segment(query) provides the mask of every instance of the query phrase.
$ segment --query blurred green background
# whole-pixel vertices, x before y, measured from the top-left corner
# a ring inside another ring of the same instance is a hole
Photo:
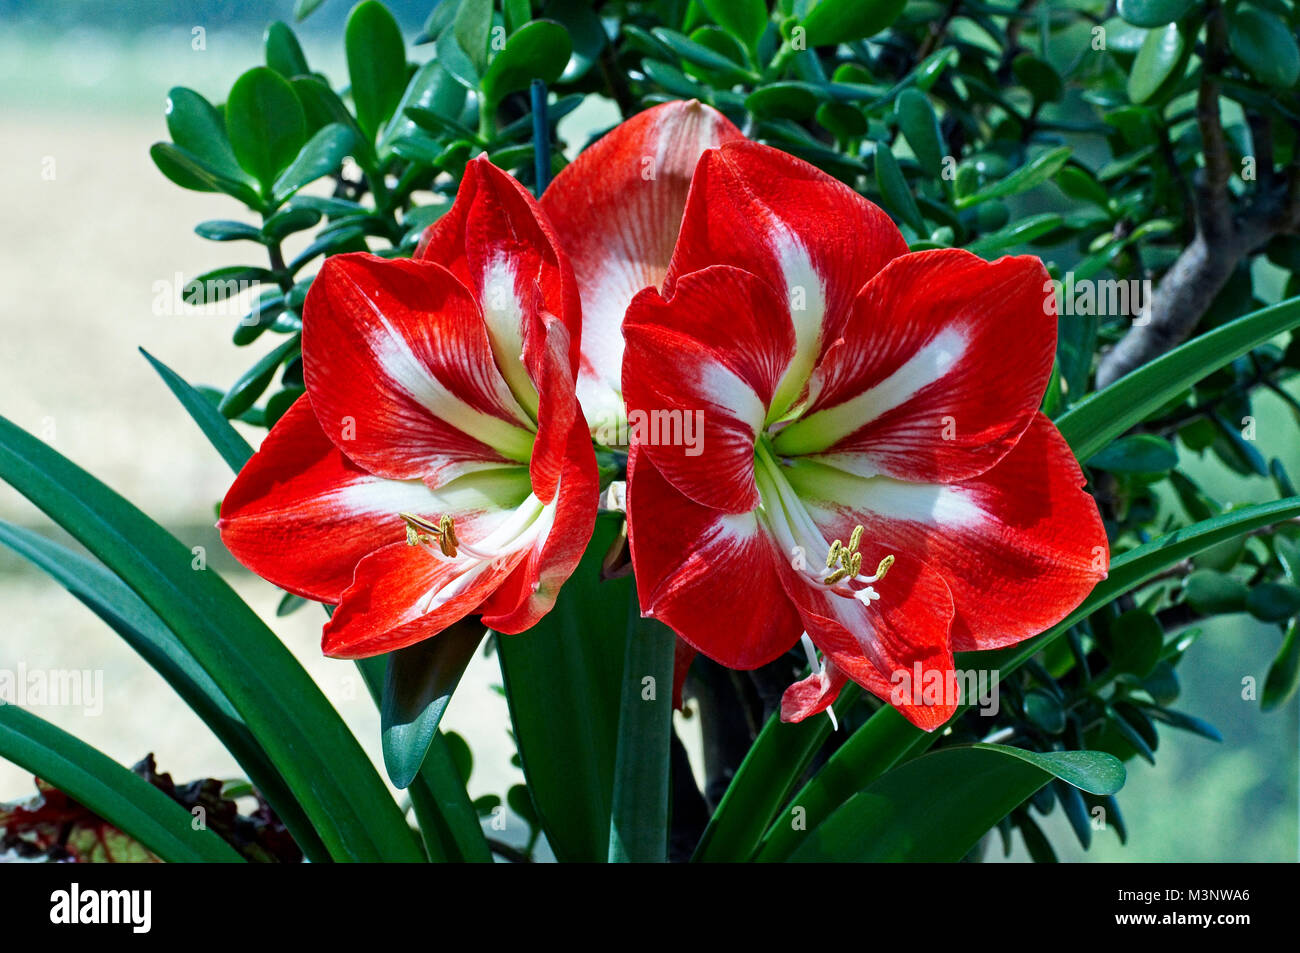
[[[153,283],[229,262],[221,248],[199,241],[189,229],[202,218],[238,217],[230,200],[182,192],[162,178],[147,159],[149,144],[165,135],[161,109],[168,87],[186,85],[219,102],[239,72],[260,61],[262,28],[272,19],[292,20],[293,1],[205,0],[183,3],[160,0],[0,0],[0,202],[7,224],[0,236],[0,279],[9,290],[0,308],[0,412],[35,431],[46,421],[58,423],[58,448],[126,494],[183,538],[209,544],[215,567],[231,571],[239,588],[303,659],[367,746],[374,747],[373,709],[338,666],[320,658],[315,642],[320,621],[303,612],[286,621],[272,618],[277,592],[222,561],[211,525],[212,505],[226,488],[224,468],[165,395],[134,352],[146,344],[190,379],[225,385],[248,363],[228,342],[229,327],[218,319],[192,320],[150,314]],[[1170,729],[1162,730],[1155,768],[1135,761],[1119,799],[1130,834],[1127,847],[1110,830],[1097,834],[1090,852],[1080,849],[1058,808],[1043,824],[1062,860],[1295,861],[1300,854],[1300,704],[1263,715],[1257,701],[1242,699],[1243,678],[1261,683],[1281,640],[1281,630],[1235,615],[1212,622],[1179,668],[1184,691],[1176,706],[1216,724],[1225,738],[1221,745]],[[153,675],[63,591],[6,552],[0,557],[0,668],[16,661],[66,667],[94,665],[109,672],[107,714],[96,723],[71,712],[51,718],[127,763],[156,750],[162,767],[184,778],[232,771],[228,757]],[[466,734],[476,754],[475,796],[514,784],[504,707],[489,686],[498,679],[490,660],[479,660],[449,713],[447,725]],[[298,31],[311,63],[334,78],[342,75],[342,27],[349,0],[328,0]],[[1300,473],[1300,425],[1281,401],[1268,394],[1256,406],[1259,450]],[[1243,501],[1271,499],[1271,483],[1239,476],[1189,455],[1182,466],[1218,498]],[[0,486],[0,517],[44,530],[48,524],[12,491]],[[430,0],[387,0],[409,39],[429,13]],[[28,796],[28,779],[11,765],[0,764],[0,801]],[[50,155],[58,160],[59,177],[42,181],[40,163]],[[1010,859],[1027,858],[1018,843]]]

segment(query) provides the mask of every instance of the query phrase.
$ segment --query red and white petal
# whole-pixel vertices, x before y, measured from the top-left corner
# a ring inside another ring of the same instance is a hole
[[[584,420],[580,413],[572,421],[568,446],[552,503],[549,528],[528,550],[511,574],[482,606],[483,622],[495,631],[512,634],[526,631],[551,610],[562,586],[576,569],[592,536],[599,499],[599,484],[594,452]]]
[[[805,678],[790,685],[782,695],[780,713],[781,721],[789,723],[796,723],[823,712],[833,704],[843,687],[850,681],[849,677],[827,658],[821,670],[812,672]]]
[[[585,150],[550,184],[540,201],[572,263],[582,298],[582,361],[577,385],[585,413],[593,427],[607,426],[622,417],[621,388],[623,341],[620,330],[627,306],[641,289],[662,285],[679,231],[692,174],[703,151],[742,136],[738,129],[717,111],[696,101],[665,103],[632,117]]]
[[[773,420],[800,398],[820,351],[840,336],[858,290],[892,259],[908,251],[902,235],[882,210],[843,184],[805,162],[773,148],[749,141],[734,141],[705,153],[695,172],[679,238],[663,289],[667,296],[685,274],[716,264],[733,265],[765,278],[787,298],[798,347],[773,405]]]
[[[370,552],[403,539],[406,533],[398,512],[425,512],[434,506],[435,495],[419,480],[395,481],[373,475],[347,459],[324,434],[305,396],[294,403],[268,434],[258,452],[244,466],[223,501],[218,526],[224,544],[243,565],[282,588],[309,599],[335,603],[351,582],[356,564]]]
[[[572,447],[572,434],[575,423],[580,423],[589,454],[591,447],[576,396],[573,370],[569,358],[570,337],[566,325],[547,313],[543,313],[543,329],[542,352],[538,358],[538,425],[530,465],[534,494],[545,503],[554,499],[558,482]]]
[[[374,473],[396,479],[423,478],[437,483],[478,467],[529,461],[533,443],[532,422],[514,398],[495,362],[483,318],[467,288],[447,270],[429,262],[384,259],[359,252],[328,258],[308,293],[304,315],[303,348],[306,390],[325,433],[350,459]]]
[[[841,343],[827,352],[815,373],[810,406],[774,440],[780,454],[822,454],[822,460],[863,476],[882,474],[918,482],[949,482],[971,478],[993,466],[1015,444],[1036,413],[1051,370],[1056,340],[1055,303],[1048,274],[1037,257],[1005,257],[990,263],[955,248],[909,254],[891,262],[863,288],[856,300]]]
[[[512,177],[481,155],[467,165],[453,208],[427,230],[414,257],[444,265],[472,290],[482,310],[494,354],[505,378],[522,405],[532,414],[537,415],[537,386],[546,345],[543,314],[550,314],[569,329],[571,373],[577,374],[581,330],[581,310],[578,287],[570,264],[554,231],[531,194]]]
[[[883,579],[874,585],[881,597],[867,605],[857,599],[810,586],[805,575],[788,566],[781,575],[787,593],[796,605],[808,635],[839,671],[897,708],[910,721],[927,731],[944,723],[955,711],[959,700],[948,693],[928,700],[908,692],[920,672],[923,679],[941,680],[944,687],[956,682],[950,628],[954,617],[953,596],[940,573],[919,560],[899,560]],[[875,565],[886,553],[874,545],[863,543],[864,564]],[[830,691],[834,684],[828,679],[825,690]]]
[[[666,623],[690,646],[721,664],[734,669],[753,669],[779,658],[797,642],[803,629],[792,603],[782,595],[778,566],[785,558],[752,513],[729,514],[697,504],[671,487],[641,450],[634,447],[630,454],[628,490],[629,540],[642,613]]]
[[[648,288],[633,300],[623,326],[627,345],[623,380],[630,443],[641,446],[672,485],[696,502],[735,513],[749,512],[759,503],[754,478],[754,446],[776,387],[794,351],[794,334],[783,305],[766,282],[734,267],[712,267],[683,277],[668,300]]]
[[[325,655],[335,658],[356,659],[394,651],[432,637],[451,624],[474,612],[486,597],[507,577],[524,554],[520,552],[498,562],[472,562],[442,559],[423,546],[411,546],[403,542],[390,545],[364,558],[358,566],[354,582],[343,594],[340,604],[323,629],[322,648]]]
[[[862,478],[806,463],[797,463],[789,470],[791,482],[829,532],[842,532],[861,522],[865,538],[882,551],[895,553],[898,561],[879,587],[882,595],[900,566],[908,560],[924,560],[942,571],[956,604],[951,638],[956,652],[1007,646],[1044,631],[1071,612],[1106,574],[1110,551],[1096,502],[1082,489],[1085,479],[1071,451],[1052,423],[1039,413],[1012,450],[996,466],[972,480],[947,485],[906,483],[885,477]]]

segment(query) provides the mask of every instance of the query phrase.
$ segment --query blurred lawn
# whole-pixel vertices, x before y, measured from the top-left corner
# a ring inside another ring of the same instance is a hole
[[[190,230],[201,219],[239,217],[231,199],[179,191],[153,169],[146,148],[165,134],[161,108],[168,87],[188,84],[218,102],[239,72],[259,61],[263,21],[288,16],[293,3],[172,5],[144,2],[111,4],[120,31],[103,26],[105,6],[86,4],[0,1],[0,202],[7,224],[0,236],[0,280],[9,292],[0,305],[0,412],[33,431],[54,422],[53,445],[122,492],[186,541],[221,550],[211,528],[212,508],[230,480],[222,465],[134,350],[144,344],[192,381],[227,384],[255,357],[229,346],[232,319],[153,315],[154,282],[238,261],[239,249],[200,241]],[[1223,746],[1163,727],[1156,768],[1134,762],[1120,801],[1131,836],[1124,848],[1110,831],[1097,834],[1091,852],[1081,851],[1058,810],[1045,825],[1063,860],[1297,860],[1297,802],[1300,705],[1266,715],[1240,695],[1243,675],[1262,679],[1281,639],[1278,629],[1235,616],[1210,625],[1179,669],[1184,691],[1176,707],[1212,721],[1225,735]],[[178,779],[236,773],[234,763],[153,673],[60,588],[6,553],[0,553],[0,666],[92,667],[105,670],[106,714],[95,720],[67,710],[43,714],[128,764],[151,750]],[[286,621],[271,617],[279,594],[245,573],[230,572],[238,588],[301,658],[374,755],[378,720],[348,665],[322,659],[317,648],[319,621],[308,608]],[[477,762],[472,794],[502,793],[519,775],[510,765],[504,705],[490,686],[499,678],[491,659],[477,661],[444,722],[470,739]],[[1267,394],[1257,406],[1259,448],[1300,474],[1300,430],[1281,402]],[[341,23],[349,4],[331,0],[302,38],[310,63],[341,79]],[[1268,499],[1270,484],[1236,477],[1214,464],[1190,458],[1185,469],[1223,499]],[[0,517],[44,529],[49,523],[12,491],[0,486]],[[12,764],[0,763],[0,802],[29,794],[29,778]],[[412,34],[427,3],[403,3],[405,29]],[[52,155],[58,171],[53,182],[41,179],[42,162]],[[205,24],[205,50],[192,49],[193,26]],[[177,7],[210,10],[209,18],[171,13]],[[516,820],[505,837],[521,843],[524,831]],[[214,566],[225,571],[230,561],[213,555]]]

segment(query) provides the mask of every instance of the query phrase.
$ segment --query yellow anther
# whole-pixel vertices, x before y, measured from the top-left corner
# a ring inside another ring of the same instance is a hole
[[[880,561],[875,574],[878,580],[882,580],[895,562],[895,555],[889,554]]]
[[[440,521],[440,530],[439,541],[442,552],[449,557],[457,556],[458,541],[455,532],[453,521],[451,516],[444,514]]]
[[[836,539],[831,544],[829,552],[826,561],[826,569],[832,569],[837,563],[842,547],[840,540]]]
[[[400,518],[406,523],[406,540],[409,545],[437,542],[443,554],[449,557],[456,556],[459,543],[455,531],[453,519],[449,514],[442,515],[437,525],[422,517],[407,513],[399,513]]]
[[[455,531],[453,518],[449,514],[444,514],[440,520],[439,527],[443,536],[449,538],[453,545],[458,545],[458,541]]]
[[[850,569],[846,567],[841,567],[832,573],[823,580],[824,584],[829,586],[837,583],[850,576]]]
[[[860,524],[854,528],[847,546],[838,539],[832,541],[826,561],[826,568],[835,570],[824,578],[824,584],[831,585],[859,574],[863,556],[858,550],[865,528]]]

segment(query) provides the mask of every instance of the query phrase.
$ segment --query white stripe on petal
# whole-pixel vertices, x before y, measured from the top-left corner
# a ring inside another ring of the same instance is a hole
[[[826,292],[820,276],[814,267],[807,249],[794,233],[777,220],[773,218],[767,227],[772,228],[771,247],[778,261],[785,286],[796,342],[796,352],[777,389],[769,415],[769,421],[779,419],[799,396],[810,375],[819,352],[826,309]]]
[[[749,384],[724,365],[713,360],[699,362],[699,393],[718,407],[728,416],[749,425],[755,436],[763,422],[765,407],[760,397]],[[713,411],[703,407],[706,418]]]
[[[419,481],[401,481],[372,476],[366,476],[337,488],[323,498],[337,505],[350,515],[374,513],[395,515],[401,512],[424,512],[437,506],[437,499],[427,485]]]
[[[820,526],[835,522],[837,515],[848,511],[856,514],[875,513],[887,519],[940,527],[946,530],[977,524],[992,518],[980,504],[973,489],[957,485],[911,483],[883,476],[863,477],[826,464],[834,458],[823,456],[817,459],[795,458],[783,471]]]
[[[389,327],[389,333],[375,336],[369,342],[379,364],[391,381],[436,417],[512,459],[527,462],[531,456],[533,436],[529,431],[471,406],[457,396],[431,374],[429,369],[412,351],[404,338]],[[501,378],[492,383],[501,406],[514,409],[521,423],[526,426],[528,419]]]
[[[485,318],[489,337],[496,363],[512,393],[521,405],[535,419],[539,403],[538,393],[523,364],[523,337],[524,307],[519,299],[520,293],[528,293],[528,289],[518,289],[515,268],[506,256],[497,254],[489,262],[482,277],[481,305]]]
[[[959,328],[949,327],[943,329],[884,380],[844,402],[809,415],[785,428],[777,438],[775,446],[783,454],[813,453],[828,448],[889,411],[902,405],[926,388],[942,379],[961,361],[970,343],[969,339]],[[935,429],[941,422],[934,421]]]

